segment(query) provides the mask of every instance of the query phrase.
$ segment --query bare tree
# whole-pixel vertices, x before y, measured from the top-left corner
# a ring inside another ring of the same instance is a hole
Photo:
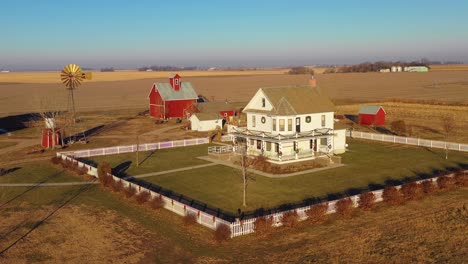
[[[445,147],[445,154],[446,152],[445,158],[448,159],[448,148],[447,143],[449,139],[449,136],[453,134],[455,125],[455,121],[452,115],[446,115],[442,117],[442,123],[443,131],[445,135],[445,142],[446,140]]]
[[[239,144],[236,151],[238,158],[237,164],[241,167],[241,173],[243,180],[243,207],[247,207],[246,200],[247,190],[248,184],[250,179],[253,179],[250,174],[248,170],[251,167],[255,166],[259,161],[258,157],[253,157],[248,155],[247,152],[247,146],[244,142],[243,144]]]

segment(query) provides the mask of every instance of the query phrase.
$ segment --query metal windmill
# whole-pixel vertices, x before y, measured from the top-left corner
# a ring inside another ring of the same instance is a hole
[[[69,91],[68,100],[68,110],[72,115],[72,119],[73,123],[76,123],[76,113],[74,95],[74,90],[80,85],[83,80],[90,80],[92,77],[91,72],[84,73],[81,69],[79,65],[73,64],[69,64],[65,66],[60,75],[62,81],[66,86]]]

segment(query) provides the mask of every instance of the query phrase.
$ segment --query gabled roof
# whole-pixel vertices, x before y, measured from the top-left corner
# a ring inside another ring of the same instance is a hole
[[[385,111],[382,106],[379,106],[374,105],[370,106],[362,106],[359,111],[359,114],[370,114],[374,115],[378,112],[381,107],[384,112],[386,112]]]
[[[214,113],[224,111],[234,111],[243,107],[245,107],[246,103],[242,103],[234,102],[235,103],[227,102],[206,102],[202,103],[198,103],[197,102],[196,107],[200,112],[207,113]]]
[[[220,113],[195,113],[191,116],[196,116],[200,121],[217,120],[224,119],[218,114]]]
[[[282,115],[286,115],[307,114],[311,113],[334,112],[334,105],[327,97],[320,94],[316,89],[309,86],[297,86],[295,87],[282,87],[260,88],[273,106],[272,110],[268,111],[256,109],[244,109],[244,112],[255,112],[267,114]]]
[[[198,98],[197,94],[192,86],[190,82],[181,82],[180,90],[178,91],[174,90],[170,83],[155,83],[156,87],[160,94],[162,99],[165,101],[172,100],[198,99],[196,98]]]

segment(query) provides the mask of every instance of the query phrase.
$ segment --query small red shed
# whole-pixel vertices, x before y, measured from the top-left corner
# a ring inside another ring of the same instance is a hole
[[[178,118],[183,118],[187,117],[188,111],[192,104],[196,103],[198,96],[190,82],[181,82],[181,78],[177,73],[169,77],[169,83],[154,83],[148,96],[149,100],[149,104],[150,116],[161,119]]]
[[[359,111],[359,124],[362,125],[369,125],[384,126],[385,124],[385,119],[386,113],[383,107],[381,106],[362,106]]]
[[[55,144],[53,144],[54,140],[53,133],[53,129],[49,128],[44,128],[42,132],[42,135],[41,146],[45,148],[51,148],[54,146],[60,145],[59,143],[61,135],[59,129],[55,129],[55,135],[56,133],[55,140]]]

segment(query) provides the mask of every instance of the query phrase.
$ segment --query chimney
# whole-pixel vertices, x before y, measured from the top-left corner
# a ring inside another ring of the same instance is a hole
[[[317,86],[317,80],[315,79],[313,75],[312,74],[309,80],[309,83],[312,88],[318,87]]]

